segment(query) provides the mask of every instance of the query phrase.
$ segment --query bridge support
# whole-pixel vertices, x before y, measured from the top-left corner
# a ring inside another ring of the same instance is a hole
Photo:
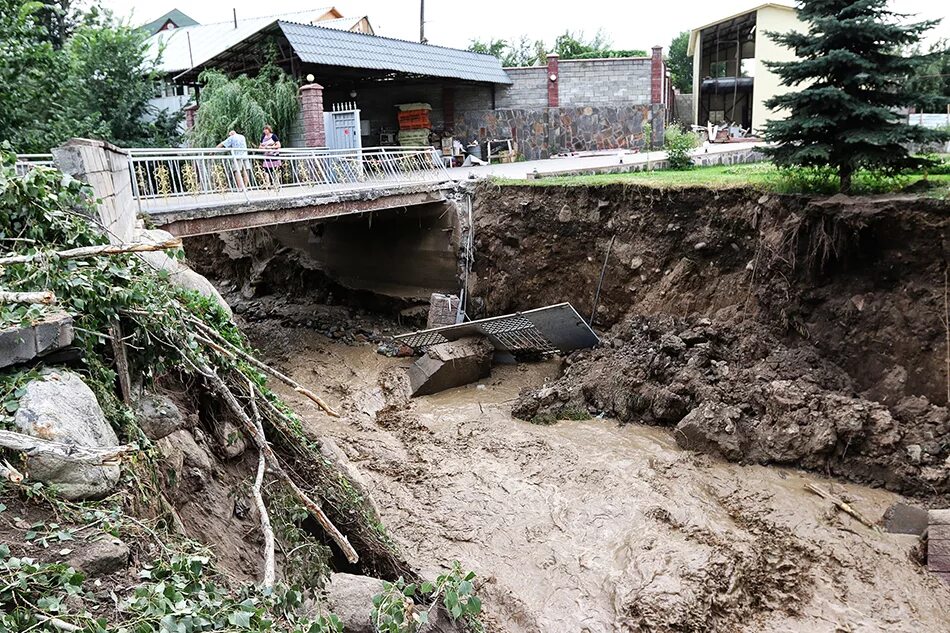
[[[90,185],[95,195],[101,202],[98,206],[98,218],[113,243],[132,242],[136,219],[136,205],[133,199],[128,154],[122,149],[103,141],[75,138],[60,147],[52,149],[55,165],[61,171]]]

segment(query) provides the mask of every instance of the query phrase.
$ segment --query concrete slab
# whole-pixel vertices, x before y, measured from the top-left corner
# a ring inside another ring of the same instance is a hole
[[[63,312],[57,312],[49,315],[32,326],[22,327],[12,327],[0,330],[0,368],[29,361],[35,358],[52,352],[67,346],[72,342],[74,335],[71,316]]]
[[[471,337],[431,346],[409,369],[411,396],[428,395],[474,382],[490,374],[493,345],[484,338]]]
[[[928,510],[903,503],[895,503],[885,513],[883,519],[884,530],[889,533],[922,535],[929,525]]]
[[[933,509],[928,511],[928,519],[930,525],[950,525],[950,509]]]

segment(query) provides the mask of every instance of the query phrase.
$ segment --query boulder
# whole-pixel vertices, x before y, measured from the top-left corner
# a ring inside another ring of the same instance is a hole
[[[118,446],[118,438],[106,419],[92,391],[75,372],[47,370],[41,377],[28,383],[14,419],[14,424],[18,431],[36,437],[65,444],[94,447]],[[32,479],[56,486],[62,496],[71,500],[102,497],[112,491],[119,479],[119,465],[95,465],[49,456],[33,456],[27,461],[27,471]]]
[[[135,413],[137,422],[146,436],[153,441],[161,439],[185,426],[185,419],[175,403],[166,396],[152,393],[147,393],[135,402]]]
[[[243,454],[246,448],[246,443],[244,435],[240,429],[232,423],[228,421],[218,423],[214,430],[215,439],[217,442],[223,455],[227,459],[233,459]]]
[[[343,621],[345,633],[377,633],[372,621],[373,597],[383,591],[383,581],[375,578],[343,573],[332,574],[326,588],[328,609]],[[420,633],[461,633],[467,630],[461,622],[453,622],[441,606],[432,610],[429,617],[429,624],[420,629]]]
[[[111,536],[105,536],[83,543],[70,556],[67,561],[69,565],[91,577],[105,576],[124,569],[128,566],[130,550],[128,546],[119,538]]]
[[[221,295],[208,279],[194,271],[180,261],[173,258],[163,251],[140,253],[144,260],[157,270],[168,272],[169,280],[174,284],[183,289],[196,292],[215,301],[232,317],[232,312],[230,307]],[[156,242],[161,242],[174,238],[171,234],[165,231],[156,229],[136,229],[135,241]]]

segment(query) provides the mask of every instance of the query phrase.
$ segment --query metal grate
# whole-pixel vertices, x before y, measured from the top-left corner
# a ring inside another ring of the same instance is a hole
[[[599,341],[596,335],[577,313],[570,304],[564,303],[521,313],[490,318],[425,330],[396,336],[396,339],[414,348],[424,349],[433,345],[471,336],[486,336],[498,350],[522,354],[564,352],[596,345]]]

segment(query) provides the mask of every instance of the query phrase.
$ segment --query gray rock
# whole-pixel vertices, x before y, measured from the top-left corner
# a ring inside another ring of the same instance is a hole
[[[246,448],[246,442],[243,433],[231,422],[226,421],[218,424],[215,428],[215,438],[225,458],[232,459],[237,457],[243,454]]]
[[[195,440],[194,436],[187,430],[182,429],[172,433],[158,441],[156,445],[159,451],[171,465],[175,465],[179,471],[184,467],[193,467],[205,471],[210,471],[213,466],[210,456]]]
[[[129,558],[129,547],[120,539],[111,536],[107,536],[92,541],[88,541],[74,551],[66,563],[83,572],[90,577],[105,576],[124,569],[128,566]]]
[[[13,424],[21,432],[35,437],[78,446],[105,447],[119,445],[118,438],[106,419],[92,391],[79,376],[71,372],[47,370],[43,376],[28,383]],[[31,478],[55,486],[63,497],[72,500],[101,497],[109,493],[118,482],[120,471],[117,465],[104,466],[78,463],[71,460],[45,456],[36,456],[28,459],[27,470]]]
[[[885,531],[889,533],[920,535],[928,528],[928,510],[900,502],[889,507],[883,517],[883,526]]]
[[[178,407],[167,396],[151,393],[147,393],[135,403],[135,413],[137,422],[146,436],[152,440],[158,440],[185,426],[185,419]]]
[[[344,622],[344,633],[376,633],[371,618],[373,606],[372,601],[374,596],[383,591],[383,584],[381,580],[369,577],[342,573],[332,574],[326,589],[327,595],[327,607]],[[461,633],[466,630],[461,623],[454,623],[441,607],[431,611],[429,624],[421,628],[421,633]]]
[[[183,289],[196,292],[217,302],[231,316],[232,312],[230,307],[221,295],[208,279],[194,271],[180,261],[173,258],[161,251],[140,253],[144,260],[157,270],[162,271],[167,271],[171,282]],[[168,232],[156,229],[149,230],[138,229],[135,237],[136,241],[159,242],[172,239],[172,235]]]

